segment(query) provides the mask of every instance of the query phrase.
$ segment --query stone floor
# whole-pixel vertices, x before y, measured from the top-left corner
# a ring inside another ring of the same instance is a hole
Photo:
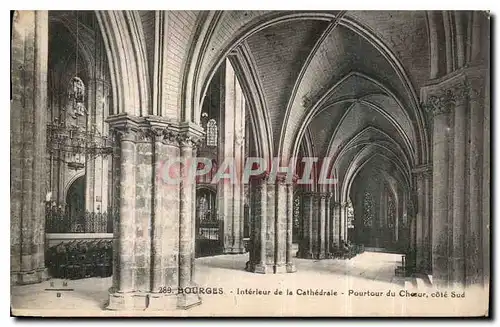
[[[200,288],[211,289],[216,288],[218,294],[202,294],[202,305],[184,311],[160,312],[148,312],[147,315],[184,315],[221,316],[246,315],[250,312],[254,315],[312,315],[329,316],[333,315],[348,316],[355,314],[368,315],[380,315],[411,314],[409,303],[417,299],[398,296],[399,292],[405,289],[405,280],[394,276],[394,268],[401,263],[401,256],[397,254],[366,252],[350,260],[316,260],[296,259],[297,272],[292,274],[264,275],[246,272],[243,268],[249,255],[227,255],[200,258],[196,260],[195,280]],[[111,285],[111,278],[90,278],[81,280],[69,281],[67,287],[75,290],[61,293],[61,297],[56,297],[56,292],[44,290],[50,287],[50,282],[54,282],[54,287],[62,287],[62,280],[55,279],[34,285],[11,287],[11,307],[21,314],[46,315],[120,315],[124,313],[103,310],[108,296],[108,289]],[[330,293],[337,292],[337,295],[317,295],[316,290]],[[395,297],[386,296],[391,289],[396,293]],[[146,314],[143,312],[132,312],[128,315]],[[251,291],[252,295],[240,294]],[[294,295],[286,295],[291,291]]]

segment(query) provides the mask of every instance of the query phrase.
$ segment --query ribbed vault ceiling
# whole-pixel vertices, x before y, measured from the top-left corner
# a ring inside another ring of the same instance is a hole
[[[275,154],[296,153],[292,151],[305,140],[304,135],[310,134],[313,152],[308,155],[333,157],[339,179],[351,183],[360,170],[377,167],[400,182],[409,183],[409,171],[418,161],[420,156],[418,144],[422,136],[418,121],[418,106],[415,102],[415,93],[428,79],[429,65],[425,12],[347,12],[337,20],[298,20],[279,23],[266,28],[245,39],[245,45],[254,61],[254,68],[261,83],[268,110]],[[389,57],[376,42],[385,43],[396,59]],[[357,30],[358,26],[363,26],[365,34]],[[371,39],[366,36],[367,32],[375,36]],[[394,61],[402,65],[400,70]]]

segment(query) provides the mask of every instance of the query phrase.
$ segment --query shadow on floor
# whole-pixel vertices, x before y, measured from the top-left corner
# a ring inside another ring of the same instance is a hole
[[[245,256],[244,260],[242,260],[242,255],[218,255],[220,256],[205,257],[196,259],[197,264],[202,262],[203,266],[214,268],[233,270],[245,271],[245,264],[248,259],[248,255]]]

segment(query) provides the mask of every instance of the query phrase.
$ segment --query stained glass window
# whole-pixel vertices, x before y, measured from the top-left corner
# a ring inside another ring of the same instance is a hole
[[[206,131],[206,142],[207,146],[213,146],[213,147],[217,146],[217,141],[218,133],[217,124],[215,120],[216,119],[210,119],[207,124]]]
[[[374,204],[373,197],[371,193],[367,191],[366,190],[364,194],[363,205],[363,222],[364,226],[370,227],[372,226],[374,211]]]
[[[350,198],[347,202],[347,227],[350,228],[354,228],[354,209],[351,201]]]
[[[296,195],[294,199],[293,208],[293,222],[294,226],[293,227],[297,229],[300,228],[300,197]]]
[[[389,195],[388,200],[388,227],[391,228],[394,226],[395,220],[395,202],[393,197]]]

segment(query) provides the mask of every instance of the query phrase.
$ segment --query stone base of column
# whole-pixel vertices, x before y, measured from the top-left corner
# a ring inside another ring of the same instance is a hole
[[[42,268],[24,272],[11,272],[11,285],[24,285],[40,283],[44,281],[49,279],[48,271],[47,268]]]
[[[326,253],[319,253],[316,255],[316,259],[320,260],[327,259],[328,259],[328,257]]]
[[[147,309],[148,305],[148,293],[136,292],[128,292],[124,293],[118,292],[112,288],[109,291],[109,299],[108,304],[106,307],[107,310],[121,311],[126,310],[143,310]]]
[[[300,251],[296,253],[298,258],[307,259],[322,260],[331,258],[330,257],[330,255],[326,253],[319,253],[307,252],[301,253]]]
[[[265,274],[272,273],[273,273],[273,269],[271,266],[264,264],[260,264],[260,263],[258,264],[250,264],[248,271],[255,273]]]
[[[273,268],[274,273],[277,274],[287,273],[287,268],[285,264],[282,264],[278,265],[274,265]]]
[[[201,298],[196,294],[166,294],[143,292],[134,292],[120,293],[110,288],[109,295],[109,301],[106,309],[115,311],[136,310],[163,311],[169,311],[179,309],[186,309],[201,304]]]
[[[178,301],[176,294],[166,294],[154,293],[150,293],[148,298],[149,302],[148,303],[147,310],[154,311],[161,311],[176,310]]]
[[[296,266],[292,263],[287,263],[286,266],[286,272],[289,273],[295,273],[297,271]]]
[[[195,306],[200,305],[202,301],[198,294],[187,294],[183,293],[185,294],[178,294],[177,303],[177,308],[185,310]]]

